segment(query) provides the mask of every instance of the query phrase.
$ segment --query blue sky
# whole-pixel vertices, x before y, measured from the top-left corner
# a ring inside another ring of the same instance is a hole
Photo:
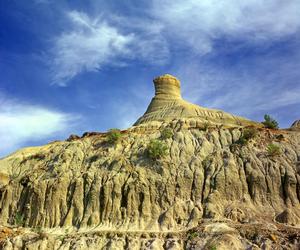
[[[278,120],[282,128],[290,126],[293,121],[300,118],[300,14],[300,0],[249,0],[245,1],[233,0],[175,0],[79,1],[30,0],[26,1],[0,0],[0,157],[21,147],[40,145],[56,139],[65,139],[70,133],[81,134],[86,131],[105,131],[111,128],[125,128],[130,126],[145,110],[153,95],[152,78],[165,73],[173,74],[181,80],[183,96],[187,100],[203,106],[220,109],[258,121],[262,120],[265,113],[269,114]]]

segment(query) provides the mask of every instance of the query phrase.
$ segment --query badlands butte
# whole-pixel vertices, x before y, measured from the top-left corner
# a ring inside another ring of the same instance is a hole
[[[209,109],[189,103],[181,98],[179,80],[169,74],[154,79],[155,94],[145,114],[139,118],[133,126],[123,131],[114,130],[108,133],[90,132],[80,136],[72,135],[65,141],[55,141],[43,146],[22,149],[0,160],[0,249],[8,249],[194,249],[300,249],[300,121],[296,121],[290,129],[271,129],[259,123],[218,110]]]

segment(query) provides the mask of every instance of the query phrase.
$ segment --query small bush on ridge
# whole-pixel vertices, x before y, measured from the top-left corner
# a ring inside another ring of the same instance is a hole
[[[119,141],[122,136],[121,131],[118,129],[110,129],[107,134],[107,138],[108,142],[112,144],[116,144]]]
[[[210,123],[209,122],[205,122],[201,128],[200,130],[204,131],[208,131],[208,129],[210,125]]]
[[[168,147],[165,143],[158,140],[151,140],[147,148],[147,152],[149,157],[154,160],[158,159],[166,155],[167,153]]]
[[[200,235],[199,234],[199,233],[195,231],[193,232],[189,232],[188,237],[191,241],[192,240]]]
[[[265,121],[262,122],[263,125],[267,128],[273,129],[277,129],[279,128],[278,123],[278,122],[269,115],[265,114],[264,117]]]
[[[254,128],[247,128],[243,130],[242,133],[241,137],[239,139],[236,143],[242,145],[242,146],[246,145],[249,141],[250,140],[256,137],[257,133],[257,130]]]
[[[271,145],[270,143],[267,147],[267,152],[269,156],[277,156],[281,154],[281,150],[279,146],[276,145],[271,143]]]
[[[242,131],[244,132],[242,134],[245,139],[248,140],[255,138],[257,134],[257,130],[254,128],[248,128]]]
[[[171,138],[172,138],[173,134],[173,132],[171,128],[164,128],[161,132],[161,139],[165,140]]]

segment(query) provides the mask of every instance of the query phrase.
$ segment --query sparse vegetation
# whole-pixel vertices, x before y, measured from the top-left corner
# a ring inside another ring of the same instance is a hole
[[[282,134],[278,134],[280,135],[275,135],[276,140],[280,141],[284,140],[284,135]]]
[[[33,229],[36,233],[40,234],[42,231],[42,227],[40,226],[38,226]]]
[[[41,226],[38,226],[32,230],[34,231],[38,234],[40,239],[44,239],[48,237],[48,235],[44,230],[43,232],[43,228]]]
[[[279,128],[278,123],[278,122],[269,115],[265,114],[264,116],[264,120],[266,120],[261,123],[267,128],[273,129],[277,129]]]
[[[14,224],[18,226],[22,226],[24,222],[24,217],[21,213],[17,212],[14,219]]]
[[[203,128],[202,126],[201,130],[206,131],[207,131],[210,125],[208,122],[206,122],[203,124]]]
[[[255,138],[257,135],[257,130],[254,128],[246,128],[248,129],[244,129],[242,134],[245,139],[248,140]]]
[[[98,155],[94,155],[90,157],[89,157],[87,161],[90,163],[92,163],[98,160],[99,156]]]
[[[267,151],[268,155],[274,157],[272,156],[277,156],[281,154],[281,150],[279,146],[271,143],[271,145],[270,143],[267,147]]]
[[[173,134],[173,132],[171,128],[164,128],[161,132],[161,139],[164,140],[171,138],[172,138]]]
[[[199,236],[198,232],[194,231],[195,232],[189,232],[188,235],[189,240],[193,240],[195,238]]]
[[[58,235],[58,239],[63,242],[65,238],[65,235],[60,235],[59,237]]]
[[[44,160],[46,157],[46,155],[42,153],[38,153],[29,157],[29,160],[33,159],[40,160]]]
[[[247,128],[242,131],[242,134],[238,141],[236,141],[236,144],[238,144],[242,146],[244,146],[252,139],[256,137],[257,133],[256,129],[254,128]]]
[[[147,153],[150,158],[154,160],[158,159],[166,155],[167,153],[168,147],[165,143],[158,140],[151,140],[147,148]]]
[[[107,141],[111,144],[115,144],[121,139],[122,135],[120,130],[118,129],[110,129],[107,134]]]
[[[247,140],[243,137],[241,136],[238,141],[237,140],[235,144],[237,144],[241,146],[243,146],[247,145],[248,141],[249,140]]]

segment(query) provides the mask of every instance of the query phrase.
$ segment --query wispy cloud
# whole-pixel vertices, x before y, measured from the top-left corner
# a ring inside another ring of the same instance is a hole
[[[83,71],[97,71],[108,65],[117,67],[140,61],[152,64],[165,65],[171,58],[170,48],[176,52],[178,48],[182,49],[191,48],[193,53],[202,55],[214,51],[214,43],[220,39],[236,41],[242,41],[244,45],[249,43],[270,44],[279,39],[295,34],[300,28],[300,21],[297,10],[300,9],[300,0],[283,1],[275,0],[267,0],[263,1],[255,0],[244,1],[226,0],[188,0],[184,1],[176,0],[168,0],[163,2],[154,0],[148,9],[143,11],[144,17],[132,15],[127,16],[99,13],[97,17],[90,14],[75,11],[67,12],[67,18],[71,24],[66,31],[57,36],[54,40],[54,45],[52,49],[52,65],[53,83],[63,86],[71,79]]]
[[[300,104],[300,88],[295,87],[294,89],[290,90],[285,90],[276,94],[272,99],[270,102],[260,102],[260,103],[257,107],[258,109],[263,110],[276,110],[276,109],[290,105],[296,104]]]
[[[16,100],[7,99],[4,95],[0,95],[0,137],[1,144],[0,145],[0,157],[22,146],[24,146],[27,141],[37,141],[42,139],[46,139],[53,135],[57,135],[66,132],[79,117],[74,115],[51,110],[47,108],[35,105],[20,102]]]
[[[285,1],[275,0],[251,0],[247,1],[225,0],[188,0],[184,1],[176,0],[169,0],[163,2],[156,0],[151,11],[152,15],[163,23],[165,27],[164,32],[187,43],[196,51],[203,54],[213,51],[213,44],[214,40],[226,37],[232,39],[243,40],[249,42],[271,42],[275,39],[281,38],[299,31],[300,26],[300,22],[298,10],[300,9],[300,0],[294,0]]]
[[[100,16],[95,18],[91,17],[85,13],[73,11],[67,14],[72,26],[70,30],[63,33],[56,38],[52,49],[52,53],[53,60],[51,60],[52,67],[53,83],[63,86],[71,79],[80,73],[86,71],[98,71],[103,67],[108,65],[117,67],[126,65],[128,60],[132,59],[139,60],[154,61],[159,64],[165,60],[168,49],[164,47],[163,40],[158,36],[151,36],[155,30],[154,28],[149,34],[135,34],[134,32],[138,25],[133,25],[132,29],[124,31],[125,23],[121,23],[117,26],[108,23],[106,19]],[[163,53],[155,53],[157,48],[163,49]],[[124,30],[119,27],[123,26]],[[119,21],[121,19],[115,18]]]
[[[84,71],[95,71],[100,69],[105,64],[120,64],[120,62],[116,60],[116,58],[120,59],[125,56],[130,56],[129,44],[134,40],[134,34],[123,35],[115,28],[100,19],[92,19],[84,13],[75,12],[71,12],[67,14],[73,25],[71,31],[65,32],[55,39],[55,45],[52,52],[54,57],[52,64],[53,78],[53,82],[59,85],[65,85],[66,82],[78,74]]]

